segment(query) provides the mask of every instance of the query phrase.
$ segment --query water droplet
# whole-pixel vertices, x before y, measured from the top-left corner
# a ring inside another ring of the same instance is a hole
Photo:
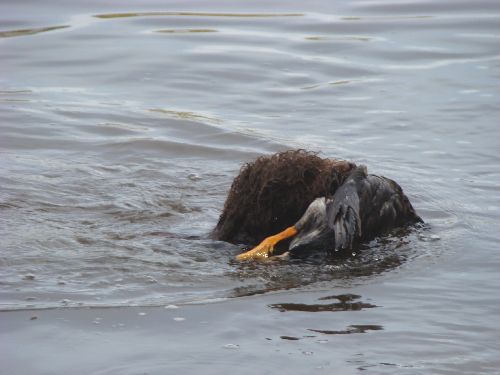
[[[174,317],[173,320],[176,321],[183,321],[186,319],[183,317]]]
[[[138,314],[139,316],[143,316],[148,315],[144,312],[139,312]]]

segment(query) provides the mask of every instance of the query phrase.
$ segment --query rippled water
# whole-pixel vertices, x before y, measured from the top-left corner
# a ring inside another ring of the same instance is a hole
[[[416,354],[415,366],[442,371],[489,372],[498,364],[499,282],[500,156],[500,4],[496,1],[384,1],[247,3],[219,2],[134,2],[73,4],[55,1],[51,4],[4,2],[0,5],[0,144],[1,148],[0,181],[0,309],[7,310],[68,306],[131,306],[223,300],[274,292],[281,301],[310,298],[310,293],[355,294],[359,287],[384,308],[365,311],[377,321],[365,327],[349,322],[331,332],[383,334],[392,321],[398,334],[390,339]],[[208,239],[207,235],[215,225],[229,187],[241,164],[262,154],[298,147],[321,151],[323,156],[343,158],[367,164],[371,172],[390,176],[401,184],[429,228],[377,241],[351,259],[282,262],[269,265],[239,265],[232,260],[242,248]],[[428,364],[429,343],[442,347]]]

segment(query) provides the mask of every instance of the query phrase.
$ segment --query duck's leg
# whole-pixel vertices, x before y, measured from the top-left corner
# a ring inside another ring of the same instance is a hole
[[[267,259],[272,253],[276,244],[282,240],[293,236],[297,234],[297,229],[293,226],[292,226],[275,235],[266,238],[257,246],[251,250],[241,254],[236,257],[237,260],[241,261],[254,259],[261,260]]]

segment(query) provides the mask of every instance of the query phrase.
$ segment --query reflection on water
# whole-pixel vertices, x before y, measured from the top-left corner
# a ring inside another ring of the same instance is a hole
[[[303,16],[303,13],[221,13],[213,12],[215,13],[207,12],[139,12],[135,13],[120,13],[100,14],[93,16],[97,18],[107,19],[118,18],[141,17],[173,16],[202,17],[243,17],[256,18],[279,17],[292,17]]]
[[[348,294],[345,295],[332,296],[321,298],[319,300],[332,299],[338,299],[340,302],[328,304],[309,304],[287,303],[282,303],[269,305],[272,309],[277,309],[282,312],[296,311],[305,312],[325,312],[354,311],[360,311],[364,309],[377,307],[377,306],[369,303],[365,303],[361,301],[354,301],[360,298],[360,296]]]
[[[245,284],[236,286],[232,290],[229,296],[234,297],[251,296],[275,291],[299,288],[307,288],[314,285],[344,286],[349,285],[356,280],[368,279],[395,270],[414,258],[431,255],[421,244],[428,242],[426,233],[428,229],[405,228],[395,232],[394,236],[383,237],[372,241],[357,252],[341,258],[337,257],[333,258],[326,253],[320,252],[305,259],[294,259],[264,263],[249,263],[237,264],[238,268],[235,272],[227,275],[236,280],[246,280]],[[329,305],[324,304],[312,305],[293,304],[273,305],[277,309],[302,311],[301,309],[312,311],[342,311],[343,308],[355,310],[356,308],[375,307],[359,302],[352,302],[360,296],[349,294],[341,294],[320,299],[336,299],[340,302]],[[433,255],[438,255],[440,251],[439,247],[440,241],[435,241],[433,249]]]
[[[39,28],[28,29],[24,29],[5,31],[0,31],[0,38],[4,38],[31,35],[46,32],[62,29],[70,27],[69,25],[64,25],[60,26],[55,26]],[[26,91],[24,90],[17,90],[17,92],[22,91]]]
[[[365,333],[368,331],[374,331],[383,330],[383,327],[379,325],[350,325],[344,330],[330,330],[308,329],[313,332],[316,332],[328,335],[337,335],[357,333]]]
[[[432,18],[432,16],[420,15],[422,16],[374,16],[352,17],[341,17],[342,20],[346,21],[350,21],[373,20],[388,20],[409,19],[425,19]]]
[[[333,39],[338,40],[353,41],[351,40],[358,41],[366,42],[374,40],[372,39],[374,38],[363,36],[346,36],[340,37],[334,38],[336,37],[318,36],[308,36],[310,37],[305,37],[306,40],[317,41],[322,41],[333,40]]]
[[[218,32],[218,30],[212,29],[161,29],[163,30],[158,30],[155,32],[162,33],[180,34],[193,33],[207,33]]]
[[[369,331],[379,331],[385,329],[380,325],[350,325],[343,330],[332,330],[312,329],[308,329],[308,331],[318,333],[325,335],[342,335],[360,333],[365,333]],[[294,336],[288,336],[284,335],[279,337],[283,340],[297,341],[303,338],[309,339],[318,337],[315,335],[306,335],[302,336],[302,338]],[[328,341],[319,339],[315,341],[321,343],[325,343]]]
[[[292,336],[280,336],[281,339],[286,340],[295,341],[300,340],[300,338]]]
[[[30,90],[0,90],[0,94],[4,95],[19,94],[29,94],[33,92]]]
[[[174,118],[191,120],[196,121],[214,123],[220,123],[221,120],[207,116],[188,111],[179,111],[169,110],[157,108],[153,108],[149,111],[159,113],[167,115]]]

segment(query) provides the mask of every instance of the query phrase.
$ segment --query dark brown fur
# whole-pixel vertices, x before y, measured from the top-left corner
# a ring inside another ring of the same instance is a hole
[[[302,150],[293,150],[260,157],[254,161],[243,166],[231,187],[221,215],[214,231],[214,238],[228,242],[255,245],[264,238],[280,231],[294,224],[303,214],[309,205],[315,198],[323,196],[331,196],[342,183],[355,165],[348,162],[322,158],[315,153]]]

